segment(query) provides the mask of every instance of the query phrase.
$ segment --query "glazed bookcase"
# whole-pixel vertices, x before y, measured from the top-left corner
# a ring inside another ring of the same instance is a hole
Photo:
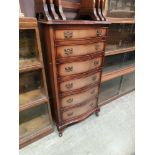
[[[135,88],[135,32],[134,11],[134,0],[105,0],[104,10],[104,14],[107,20],[111,23],[108,30],[107,41],[105,52],[105,61],[102,73],[100,92],[99,99],[99,104],[100,106],[104,105],[117,98],[134,90]]]
[[[48,95],[45,76],[41,50],[39,34],[37,22],[35,18],[20,18],[19,21],[19,126],[20,148],[21,148],[34,141],[52,132],[53,131],[52,122],[51,112],[50,108]]]

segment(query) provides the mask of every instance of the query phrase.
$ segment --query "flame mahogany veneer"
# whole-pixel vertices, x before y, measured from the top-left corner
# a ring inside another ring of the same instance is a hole
[[[98,100],[99,88],[101,80],[101,75],[104,59],[105,45],[105,41],[107,33],[107,22],[85,21],[53,21],[47,22],[43,21],[39,21],[40,25],[40,30],[42,35],[43,51],[45,57],[47,77],[49,89],[50,94],[49,94],[55,114],[55,118],[57,127],[59,132],[59,136],[62,136],[62,132],[64,128],[73,123],[79,122],[86,118],[93,113],[96,113],[97,116],[99,111]]]

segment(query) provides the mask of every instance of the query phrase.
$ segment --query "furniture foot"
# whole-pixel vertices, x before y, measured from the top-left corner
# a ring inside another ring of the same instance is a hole
[[[62,131],[59,131],[59,137],[62,137],[63,134]]]
[[[96,111],[95,114],[98,118],[99,115],[99,111]]]

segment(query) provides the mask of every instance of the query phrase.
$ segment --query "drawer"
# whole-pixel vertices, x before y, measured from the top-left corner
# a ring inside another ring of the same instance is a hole
[[[103,42],[97,42],[99,43],[95,43],[84,45],[79,45],[65,46],[61,46],[56,48],[57,54],[57,58],[62,58],[72,56],[79,56],[89,54],[96,52],[103,51],[104,49],[105,43]]]
[[[91,28],[87,29],[87,28],[85,29],[80,29],[78,30],[74,29],[76,30],[71,29],[65,30],[55,30],[55,36],[56,40],[64,40],[79,39],[89,38],[98,37],[102,37],[106,35],[106,30],[108,29],[104,28]]]
[[[66,121],[77,117],[81,115],[85,114],[90,111],[96,108],[97,106],[97,99],[94,99],[90,101],[84,105],[77,107],[74,108],[64,112],[62,112],[62,117],[63,121]]]
[[[90,60],[82,61],[73,62],[69,63],[61,64],[58,66],[58,73],[60,76],[64,76],[76,74],[86,72],[98,67],[100,67],[102,63],[102,57],[98,57]]]
[[[61,107],[64,107],[62,108],[66,107],[73,106],[77,104],[81,103],[91,98],[92,97],[97,95],[98,93],[98,86],[97,86],[95,87],[94,87],[90,89],[85,91],[78,94],[76,94],[64,97],[65,98],[62,98],[60,102],[61,102]]]
[[[63,92],[68,91],[72,91],[77,89],[82,88],[86,86],[90,85],[99,81],[100,79],[100,75],[101,73],[99,72],[94,74],[93,74],[89,76],[80,78],[78,79],[71,80],[63,82],[60,83],[60,91]]]

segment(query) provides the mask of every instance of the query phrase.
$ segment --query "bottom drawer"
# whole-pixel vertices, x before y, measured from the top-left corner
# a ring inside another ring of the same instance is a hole
[[[81,106],[73,108],[62,113],[62,120],[65,121],[72,119],[73,119],[88,112],[91,110],[95,109],[97,106],[97,99],[92,99],[94,100],[90,101],[87,103]]]

